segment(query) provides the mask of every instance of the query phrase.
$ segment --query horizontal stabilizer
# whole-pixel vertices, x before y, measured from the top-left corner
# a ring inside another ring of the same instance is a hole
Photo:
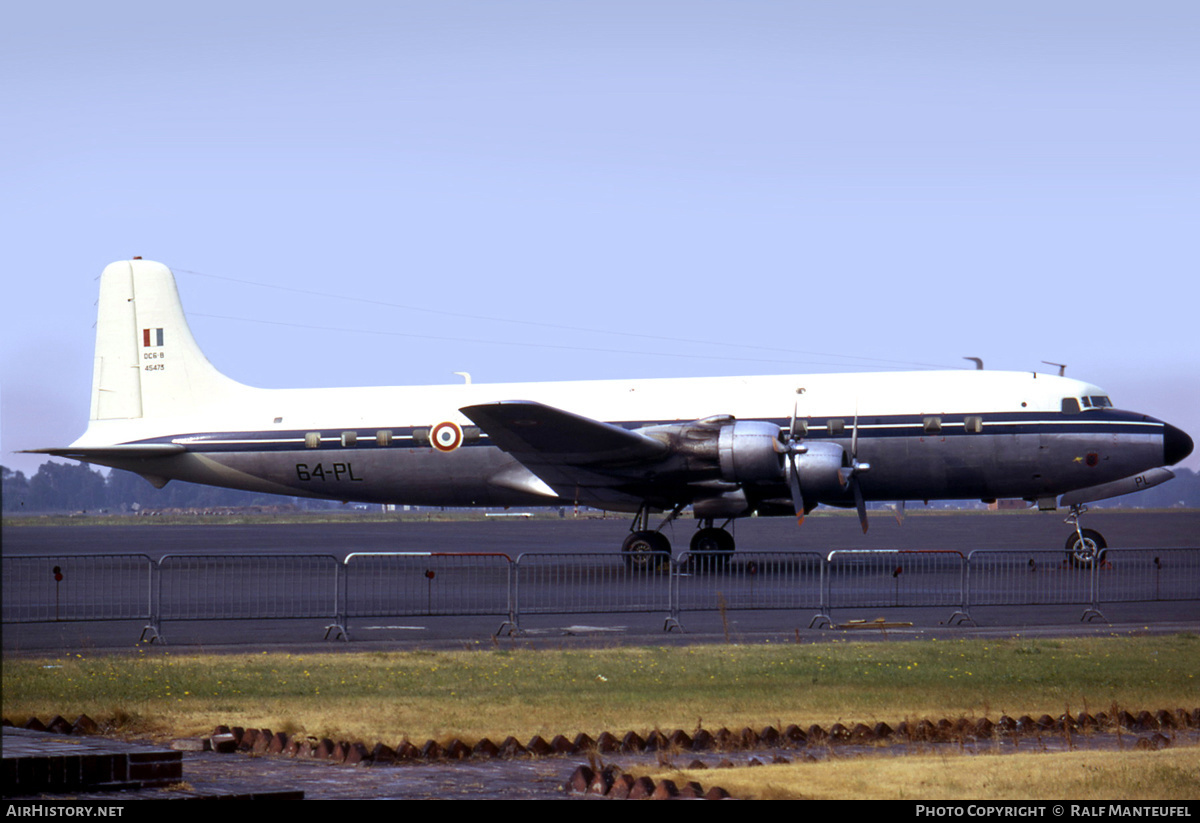
[[[24,453],[32,453],[45,454],[79,460],[86,462],[92,459],[135,458],[156,458],[180,454],[188,450],[182,444],[128,444],[92,447],[80,447],[48,448],[25,450]]]

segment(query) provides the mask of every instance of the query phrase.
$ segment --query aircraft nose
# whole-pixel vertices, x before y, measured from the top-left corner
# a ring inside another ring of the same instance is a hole
[[[1181,461],[1193,452],[1194,445],[1193,440],[1183,431],[1169,424],[1164,424],[1163,445],[1165,465],[1173,465]]]

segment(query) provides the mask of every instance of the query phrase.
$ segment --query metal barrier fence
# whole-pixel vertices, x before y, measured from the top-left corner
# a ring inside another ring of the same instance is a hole
[[[331,555],[166,555],[158,563],[143,555],[2,556],[3,623],[143,620],[152,639],[162,639],[162,622],[322,618],[344,639],[349,619],[390,616],[504,616],[501,630],[518,631],[522,615],[661,612],[667,628],[679,628],[682,613],[735,610],[814,610],[813,622],[830,622],[834,608],[954,608],[951,622],[970,620],[970,609],[988,606],[1079,605],[1086,620],[1100,616],[1100,604],[1200,599],[1200,548],[1154,549],[1109,549],[1098,561],[1079,563],[1060,551],[976,551],[965,557],[956,551],[835,551],[826,556],[803,552],[683,553],[673,560],[667,556],[630,558],[611,553],[525,553],[516,558],[492,553],[354,553],[339,561]]]
[[[820,608],[825,559],[819,553],[797,552],[744,552],[722,553],[716,552],[688,553],[681,554],[675,567],[676,587],[673,616],[685,611],[738,610],[795,610]]]
[[[235,555],[165,555],[158,563],[154,596],[155,610],[152,622],[143,635],[153,632],[152,639],[162,640],[163,621],[294,619],[312,618],[334,620],[338,617],[338,572],[340,565],[335,557],[328,555],[239,554]]]
[[[1,568],[3,623],[132,620],[150,620],[152,615],[151,582],[154,571],[154,562],[146,555],[63,555],[59,556],[3,556]]]
[[[830,552],[825,565],[825,584],[823,588],[822,613],[817,619],[832,621],[830,613],[834,608],[950,607],[956,609],[951,621],[966,617],[966,560],[960,552],[941,550],[847,550]]]
[[[515,583],[513,597],[512,628],[518,631],[520,615],[547,614],[625,613],[669,612],[671,607],[671,562],[668,555],[648,555],[638,558],[636,563],[611,552],[578,554],[528,553],[519,556],[515,565]]]
[[[1097,564],[1080,567],[1073,564],[1062,551],[1036,551],[1014,552],[978,551],[969,555],[967,592],[970,606],[1007,605],[1095,605]]]
[[[478,615],[507,615],[511,612],[510,595],[513,563],[507,555],[495,553],[352,553],[344,560],[343,573],[346,617]]]
[[[1181,600],[1192,600],[1200,598],[1200,550],[1176,548],[1134,549],[1108,550],[1098,573],[1097,601],[1101,602],[1147,602]]]

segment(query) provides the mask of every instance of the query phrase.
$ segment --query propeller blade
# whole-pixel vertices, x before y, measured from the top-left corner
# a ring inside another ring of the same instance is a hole
[[[801,444],[801,439],[797,435],[796,427],[798,416],[798,399],[793,402],[793,410],[789,424],[788,435],[784,448],[787,465],[787,479],[798,526],[803,523],[805,515],[805,507],[796,464],[796,456],[806,452],[807,448]],[[805,391],[801,388],[796,390],[797,396]]]
[[[851,449],[851,454],[852,462],[856,462],[857,455],[858,433],[858,414],[857,401],[856,403],[855,414],[853,423]]]
[[[789,487],[797,519],[798,525],[802,524],[805,516],[805,508],[799,481],[798,472],[795,465],[795,459],[794,455],[789,454],[787,458],[788,464],[788,470],[787,474]]]
[[[852,483],[855,499],[856,506],[863,533],[866,534],[868,530],[868,525],[867,512],[864,498],[857,480],[853,478]]]
[[[898,525],[902,525],[905,519],[906,514],[905,509],[905,501],[903,500],[898,501],[894,510],[896,520]]]

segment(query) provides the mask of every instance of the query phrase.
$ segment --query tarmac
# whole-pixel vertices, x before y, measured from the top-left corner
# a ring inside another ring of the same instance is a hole
[[[355,767],[292,757],[177,751],[164,747],[102,738],[73,736],[7,727],[3,729],[3,792],[5,804],[87,804],[116,805],[145,800],[226,799],[565,799],[564,787],[584,758],[547,757],[516,760],[492,760],[375,767]],[[146,768],[147,763],[160,764],[154,769]]]

